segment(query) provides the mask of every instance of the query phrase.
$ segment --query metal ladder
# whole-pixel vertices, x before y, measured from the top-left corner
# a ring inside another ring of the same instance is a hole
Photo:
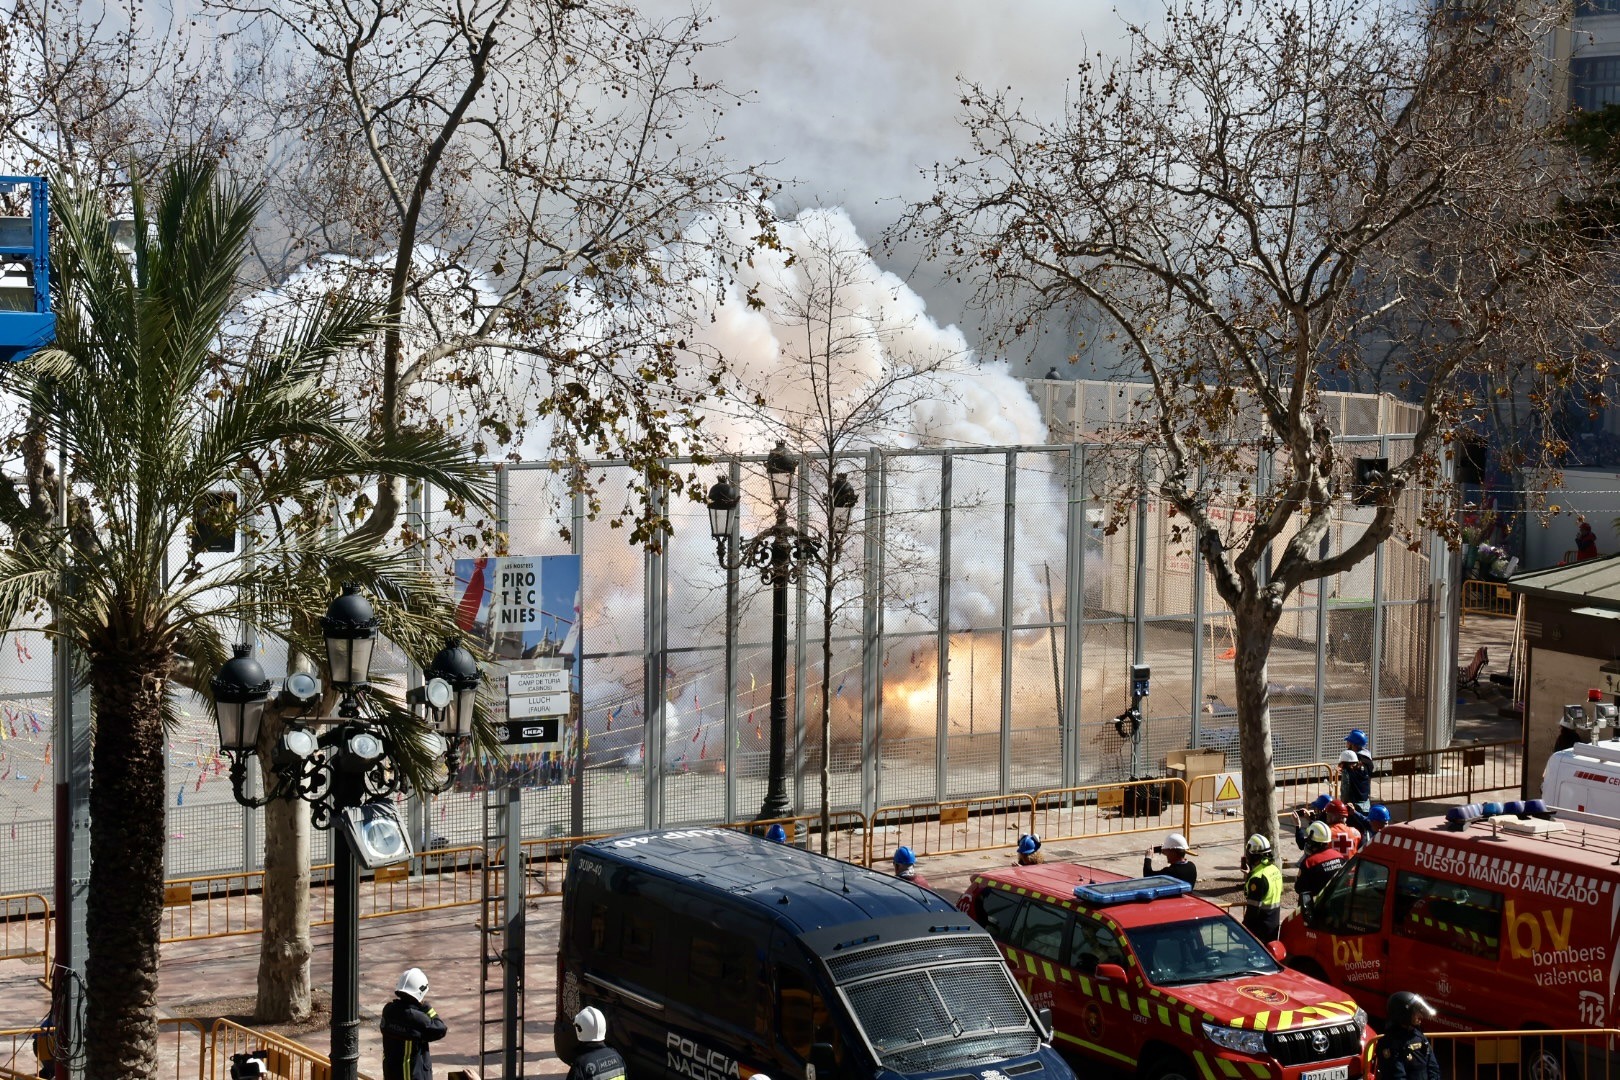
[[[514,826],[521,818],[521,805],[516,788],[492,785],[483,796],[483,856],[481,872],[481,972],[479,1054],[480,1075],[490,1079],[523,1080],[524,983],[524,906],[521,846],[508,843],[520,830]],[[508,905],[514,869],[517,883],[514,912]],[[508,969],[516,976],[509,986]]]

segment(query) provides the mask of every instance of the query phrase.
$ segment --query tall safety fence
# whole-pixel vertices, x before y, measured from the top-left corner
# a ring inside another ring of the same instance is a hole
[[[946,843],[888,808],[1072,792],[1237,767],[1233,626],[1200,554],[1178,537],[1170,507],[1149,493],[1115,517],[1117,491],[1155,476],[1151,450],[1082,442],[1063,445],[871,451],[829,462],[804,461],[794,524],[824,532],[810,494],[844,472],[861,497],[837,563],[829,622],[816,571],[795,586],[789,599],[788,796],[796,813],[820,811],[822,765],[828,767],[827,808]],[[567,474],[539,461],[501,469],[498,512],[513,556],[581,555],[583,577],[577,613],[584,730],[561,749],[468,763],[456,790],[405,805],[417,850],[481,847],[485,789],[521,785],[524,841],[751,818],[765,797],[769,748],[771,600],[756,576],[720,568],[704,506],[657,492],[675,532],[660,552],[635,549],[568,491]],[[1402,756],[1451,741],[1449,712],[1427,728],[1431,694],[1432,583],[1447,574],[1427,553],[1388,543],[1361,565],[1296,591],[1282,615],[1270,660],[1276,761],[1291,768],[1332,756],[1352,726],[1370,732],[1376,753]],[[0,892],[51,894],[51,650],[39,635],[16,634],[0,672],[0,834],[11,857],[0,863]],[[237,806],[207,708],[183,697],[168,749],[167,877],[249,876],[263,867],[265,816]],[[1401,419],[1370,398],[1338,447],[1345,456],[1401,458],[1410,440],[1393,429]],[[730,475],[744,493],[743,538],[768,524],[761,457],[701,469]],[[1113,721],[1130,702],[1130,664],[1139,660],[1153,670],[1141,727],[1127,730]],[[604,506],[633,498],[634,478],[615,462],[590,467]],[[430,490],[418,508],[423,532],[449,539],[462,524]],[[1048,403],[1083,422],[1106,423],[1105,396],[1073,398]],[[1353,541],[1366,514],[1350,505],[1327,533],[1329,551]],[[256,656],[273,677],[285,667],[285,645],[266,639]],[[373,662],[378,678],[403,678],[404,658],[384,647]],[[193,891],[251,893],[251,885],[197,882]],[[312,861],[329,860],[331,837],[314,835]],[[1060,795],[1035,812],[1059,814]],[[1241,528],[1246,510],[1223,510]]]

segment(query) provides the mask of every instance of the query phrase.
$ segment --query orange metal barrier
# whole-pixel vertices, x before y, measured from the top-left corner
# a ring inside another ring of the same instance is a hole
[[[409,864],[378,868],[371,879],[361,882],[359,902],[361,919],[478,904],[480,895],[476,871],[483,857],[480,845],[434,849],[415,855]],[[258,933],[262,928],[263,871],[171,879],[165,883],[165,905],[162,942],[169,942]],[[334,865],[328,863],[311,866],[311,925],[329,925]]]
[[[568,860],[573,849],[582,843],[605,838],[609,833],[589,836],[543,838],[523,841],[521,847],[525,868],[525,894],[528,899],[561,894],[566,875]]]
[[[1185,821],[1188,786],[1181,777],[1142,780],[1043,790],[1034,795],[1033,830],[1045,842],[1145,832],[1161,832],[1182,826]]]
[[[33,1041],[40,1031],[37,1027],[0,1029],[0,1080],[13,1080],[17,1078],[31,1078],[37,1076],[37,1063],[33,1048]]]
[[[254,1031],[222,1018],[215,1021],[208,1034],[208,1080],[227,1080],[232,1056],[257,1050],[265,1050],[270,1074],[280,1080],[330,1080],[332,1070],[329,1058],[295,1041],[271,1034]]]
[[[1460,600],[1461,607],[1459,623],[1465,622],[1469,615],[1503,618],[1512,618],[1515,614],[1515,598],[1513,592],[1506,584],[1492,581],[1466,580],[1462,582]]]
[[[1511,1030],[1468,1032],[1427,1032],[1439,1062],[1442,1076],[1457,1080],[1504,1080],[1537,1077],[1582,1077],[1586,1080],[1620,1080],[1620,1028],[1573,1028],[1554,1030]],[[1380,1074],[1379,1035],[1368,1046],[1369,1075],[1376,1079]]]
[[[827,850],[828,856],[854,863],[866,859],[867,819],[859,810],[830,813],[828,823]],[[775,818],[723,823],[718,827],[741,831],[762,833],[774,824],[780,824],[787,836],[787,842],[814,853],[821,853],[821,816],[818,812]]]
[[[1232,798],[1241,791],[1239,786],[1226,790],[1226,777],[1232,777],[1235,785],[1241,784],[1240,769],[1234,767],[1221,773],[1196,775],[1187,782],[1192,798],[1188,801],[1185,825],[1189,835],[1197,827],[1242,819],[1241,798]],[[1324,792],[1333,794],[1337,792],[1336,767],[1322,762],[1274,767],[1274,783],[1279,795],[1279,821],[1292,825],[1291,808]]]
[[[53,915],[50,903],[43,895],[34,893],[0,895],[0,960],[42,958],[42,979],[48,983],[51,967],[51,951],[53,940]]]
[[[999,849],[1012,852],[1020,834],[1034,829],[1035,806],[1033,797],[1025,793],[879,807],[871,816],[864,856],[867,865],[888,859],[894,848],[908,845],[919,858],[944,853],[961,853]]]
[[[1469,801],[1475,793],[1521,788],[1523,776],[1522,744],[1517,740],[1456,746],[1440,750],[1375,757],[1374,800],[1390,807],[1404,802],[1408,819],[1419,802],[1459,798]]]

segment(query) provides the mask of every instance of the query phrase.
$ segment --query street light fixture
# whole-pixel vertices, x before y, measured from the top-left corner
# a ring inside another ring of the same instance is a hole
[[[732,538],[737,528],[740,493],[727,477],[720,477],[706,498],[719,564],[728,571],[749,567],[759,571],[763,582],[773,590],[769,761],[767,791],[757,818],[763,820],[785,817],[792,813],[786,790],[787,711],[786,707],[787,609],[788,587],[800,580],[804,563],[820,559],[826,541],[813,529],[792,527],[787,516],[799,461],[780,440],[765,462],[775,513],[774,524],[739,545],[733,558]],[[844,474],[839,474],[830,491],[831,558],[836,559],[840,554],[858,496]]]
[[[366,699],[370,664],[380,625],[372,606],[356,584],[345,584],[321,620],[332,683],[342,694],[336,718],[314,719],[321,695],[318,681],[304,671],[288,675],[276,703],[294,714],[272,754],[272,766],[265,796],[251,796],[247,786],[247,763],[257,747],[271,684],[248,644],[240,644],[212,681],[221,749],[230,758],[233,795],[241,805],[258,808],[275,799],[308,801],[313,826],[326,831],[336,826],[346,841],[334,851],[333,976],[330,1061],[334,1080],[356,1080],[358,1073],[358,893],[360,861],[371,867],[410,858],[410,844],[390,798],[406,786],[388,726],[377,723]],[[474,701],[481,677],[473,655],[453,639],[429,664],[427,686],[412,692],[411,703],[427,706],[433,726],[447,736],[438,740],[447,766],[445,788],[455,779],[462,738],[471,733]],[[326,726],[318,736],[310,724]]]

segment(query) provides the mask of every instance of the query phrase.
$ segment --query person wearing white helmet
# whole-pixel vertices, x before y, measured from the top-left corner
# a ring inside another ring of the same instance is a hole
[[[1372,793],[1372,758],[1364,752],[1347,747],[1340,755],[1338,761],[1339,795],[1340,800],[1364,814],[1370,809]]]
[[[395,996],[382,1010],[381,1029],[383,1040],[383,1080],[432,1080],[432,1063],[429,1044],[445,1037],[448,1028],[427,1000],[428,979],[420,968],[410,968],[401,975],[397,983]]]
[[[1151,849],[1143,861],[1143,876],[1160,875],[1169,876],[1185,882],[1191,887],[1196,887],[1197,872],[1195,864],[1188,860],[1189,851],[1186,839],[1181,833],[1173,832],[1166,836],[1162,844]],[[1152,855],[1156,853],[1163,853],[1168,864],[1164,867],[1155,871],[1152,865]]]
[[[1281,871],[1275,862],[1273,844],[1264,834],[1257,833],[1250,836],[1246,842],[1242,865],[1246,874],[1244,886],[1245,906],[1243,925],[1263,942],[1275,941],[1279,937],[1283,879]]]
[[[578,1044],[567,1080],[622,1080],[626,1072],[626,1064],[619,1052],[605,1043],[607,1028],[605,1016],[595,1006],[586,1006],[575,1015],[573,1023]]]

